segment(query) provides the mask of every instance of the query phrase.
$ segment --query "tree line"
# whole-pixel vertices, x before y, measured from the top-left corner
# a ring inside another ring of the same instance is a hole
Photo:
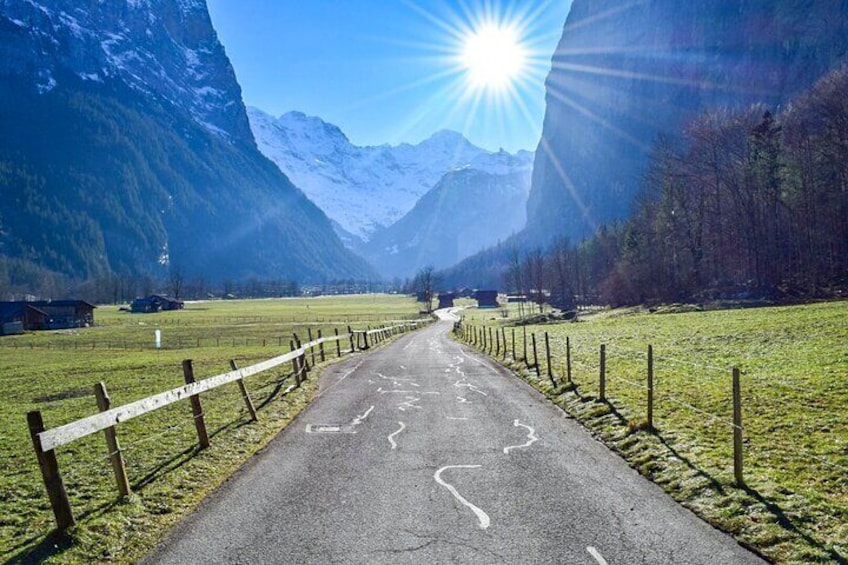
[[[560,239],[546,250],[515,251],[504,279],[509,287],[524,294],[548,288],[553,302],[568,306],[568,297],[617,305],[675,301],[750,298],[791,299],[838,296],[848,282],[848,67],[830,73],[778,113],[759,105],[742,110],[715,110],[700,115],[680,135],[656,140],[640,193],[629,220],[602,226],[593,237],[574,245]]]

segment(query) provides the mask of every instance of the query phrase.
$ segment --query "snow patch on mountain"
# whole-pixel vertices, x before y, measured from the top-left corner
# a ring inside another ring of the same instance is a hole
[[[418,144],[385,145],[360,147],[352,144],[337,126],[299,112],[288,112],[277,119],[258,109],[248,107],[248,117],[259,149],[269,158],[333,220],[342,239],[349,244],[357,239],[367,241],[378,231],[394,223],[411,210],[418,200],[451,171],[472,168],[495,174],[532,170],[533,154],[523,150],[514,155],[502,151],[493,153],[475,146],[457,132],[442,130]]]
[[[195,121],[225,139],[250,139],[251,135],[241,100],[241,91],[232,68],[212,26],[205,0],[137,0],[86,2],[75,0],[0,1],[0,24],[5,18],[40,47],[26,51],[9,48],[3,54],[18,70],[40,69],[32,79],[36,91],[42,94],[52,90],[61,79],[63,69],[85,80],[119,79],[133,89],[146,95],[155,95],[187,112]],[[220,88],[208,88],[209,83],[215,83]]]

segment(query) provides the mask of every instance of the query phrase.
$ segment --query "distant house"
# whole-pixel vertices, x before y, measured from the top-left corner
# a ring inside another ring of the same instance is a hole
[[[14,302],[0,302],[0,321],[4,326],[4,333],[8,333],[7,329],[15,331],[19,328],[23,331],[85,327],[94,326],[94,312],[95,306],[82,300],[56,300],[52,301]]]
[[[0,332],[4,335],[19,333],[26,331],[48,329],[49,315],[45,312],[29,303],[25,302],[0,302]]]
[[[137,298],[131,303],[131,312],[136,313],[153,313],[168,310],[178,310],[184,308],[184,302],[161,295],[150,295],[149,297]]]
[[[48,314],[50,319],[48,325],[48,329],[63,329],[94,326],[94,311],[96,307],[94,305],[82,300],[55,300],[51,301],[39,301],[29,303]]]
[[[440,293],[438,296],[439,304],[438,308],[450,308],[454,306],[454,302],[455,296],[453,293]]]
[[[477,290],[474,294],[474,299],[476,299],[478,303],[478,308],[495,308],[499,307],[498,300],[498,290]]]
[[[523,303],[527,301],[527,297],[524,295],[508,295],[507,298],[507,302],[510,303]]]

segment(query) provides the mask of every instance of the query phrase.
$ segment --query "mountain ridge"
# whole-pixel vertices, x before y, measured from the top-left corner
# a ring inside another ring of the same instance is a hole
[[[440,130],[418,144],[402,143],[396,145],[358,146],[353,144],[338,126],[298,111],[287,112],[276,118],[257,108],[248,107],[248,115],[259,148],[335,222],[348,234],[354,236],[353,246],[367,241],[376,233],[399,220],[414,207],[415,203],[448,172],[471,166],[485,170],[490,167],[504,167],[502,152],[491,152],[475,146],[459,133],[451,130]],[[521,151],[516,154],[515,167],[530,170],[532,152]]]
[[[80,280],[115,274],[162,277],[170,270],[213,281],[251,277],[284,278],[319,282],[336,278],[374,278],[374,270],[342,246],[325,215],[256,148],[235,74],[215,32],[203,0],[141,0],[127,4],[107,3],[78,4],[69,0],[44,0],[23,3],[4,0],[0,5],[0,122],[8,125],[0,134],[0,257],[14,264],[13,274],[37,273],[11,284],[38,286],[38,270]]]

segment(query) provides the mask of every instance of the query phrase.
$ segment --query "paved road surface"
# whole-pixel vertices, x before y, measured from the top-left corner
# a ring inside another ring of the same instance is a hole
[[[188,518],[146,562],[151,563],[430,563],[711,564],[762,563],[729,537],[708,526],[641,477],[527,385],[493,363],[447,338],[451,321],[442,321],[370,354],[354,356],[325,372],[319,398],[264,451]]]

